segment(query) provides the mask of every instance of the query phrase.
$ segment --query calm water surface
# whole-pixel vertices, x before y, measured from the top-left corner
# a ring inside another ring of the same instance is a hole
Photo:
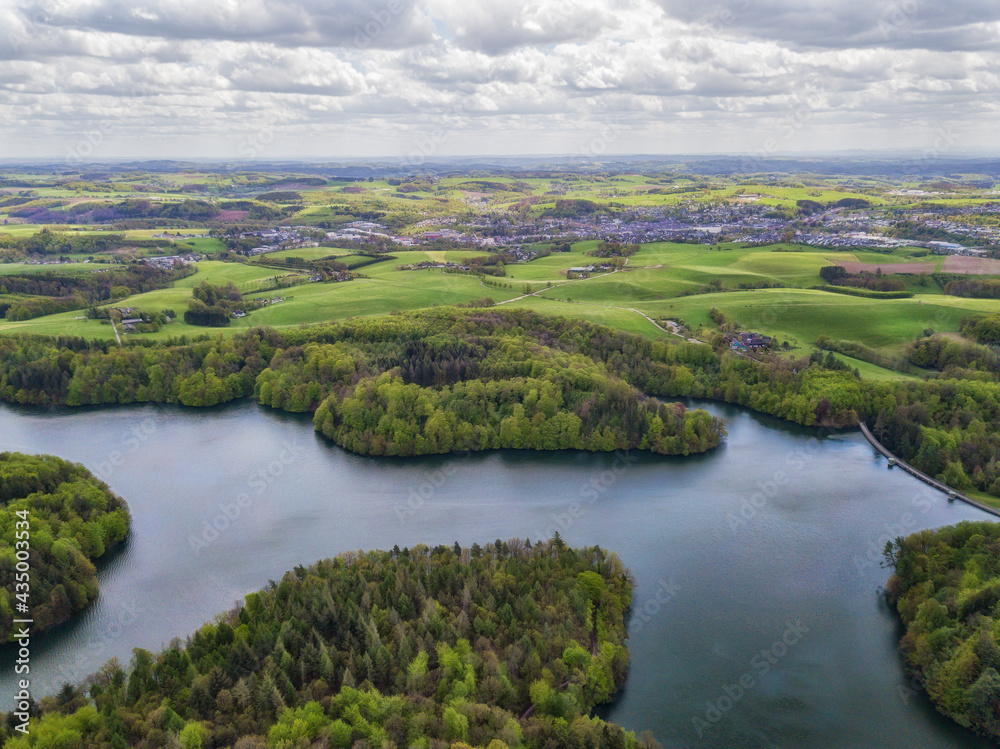
[[[728,421],[729,440],[712,454],[687,458],[506,452],[426,459],[372,459],[351,455],[314,436],[310,420],[243,404],[208,410],[147,407],[48,413],[0,406],[0,450],[52,453],[87,465],[129,502],[134,528],[127,545],[100,570],[101,597],[81,618],[32,644],[36,694],[83,678],[113,656],[127,662],[134,646],[156,650],[175,637],[184,637],[224,608],[292,567],[349,550],[459,542],[464,545],[515,536],[542,539],[557,530],[573,545],[598,544],[616,550],[637,578],[629,643],[634,663],[625,691],[602,715],[636,731],[651,730],[664,747],[990,747],[942,717],[908,684],[896,648],[898,624],[878,593],[887,575],[877,564],[886,537],[987,515],[932,491],[884,462],[856,431],[827,437],[733,408],[708,406]],[[9,649],[1,652],[0,698],[9,710],[14,685]]]

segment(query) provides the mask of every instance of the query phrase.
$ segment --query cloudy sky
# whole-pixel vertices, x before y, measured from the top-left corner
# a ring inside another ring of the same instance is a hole
[[[0,158],[39,157],[95,160],[128,157],[250,159],[402,156],[415,160],[470,154],[738,153],[755,155],[859,149],[903,148],[955,155],[978,149],[998,152],[1000,95],[1000,3],[992,0],[399,0],[0,0]]]

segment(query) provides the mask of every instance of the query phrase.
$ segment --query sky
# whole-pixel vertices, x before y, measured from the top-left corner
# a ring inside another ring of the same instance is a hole
[[[0,159],[47,158],[77,163],[124,158],[211,158],[221,160],[400,157],[415,165],[457,155],[567,154],[591,160],[616,154],[730,153],[759,157],[800,152],[906,149],[931,157],[1000,151],[1000,2],[988,0],[399,0],[0,0]]]

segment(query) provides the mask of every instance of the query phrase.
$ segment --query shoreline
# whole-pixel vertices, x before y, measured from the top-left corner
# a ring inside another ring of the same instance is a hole
[[[862,420],[859,424],[862,433],[870,444],[885,457],[894,461],[901,469],[934,488],[946,494],[951,498],[957,499],[1000,518],[1000,510],[973,499],[925,474],[893,454],[878,441],[871,433],[866,424]]]

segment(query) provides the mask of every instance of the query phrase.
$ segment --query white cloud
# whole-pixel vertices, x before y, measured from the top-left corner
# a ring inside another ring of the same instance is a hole
[[[928,0],[847,0],[836,5],[816,0],[716,0],[697,5],[681,0],[365,0],[137,0],[0,0],[0,115],[9,154],[57,152],[95,122],[115,120],[106,155],[209,155],[228,150],[265,122],[278,130],[270,151],[274,156],[406,153],[427,132],[448,132],[434,152],[573,152],[615,117],[625,130],[613,147],[623,152],[717,151],[751,149],[791,116],[799,123],[783,148],[833,149],[884,145],[920,147],[943,122],[961,131],[961,146],[992,146],[993,121],[1000,102],[1000,5],[977,0],[933,6]]]

